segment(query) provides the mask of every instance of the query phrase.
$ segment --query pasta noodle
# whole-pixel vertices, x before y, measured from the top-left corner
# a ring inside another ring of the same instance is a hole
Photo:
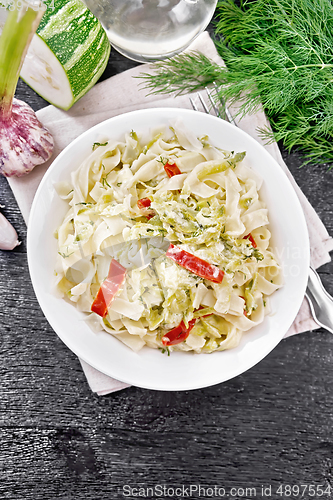
[[[134,131],[127,133],[122,141],[108,140],[93,145],[93,151],[72,175],[70,180],[56,185],[57,192],[68,204],[68,212],[56,233],[58,244],[58,260],[56,264],[56,285],[62,296],[84,313],[91,328],[108,332],[137,352],[144,346],[170,351],[177,350],[207,353],[236,347],[243,333],[262,322],[269,309],[268,297],[284,284],[282,272],[271,248],[268,214],[264,203],[258,195],[263,180],[243,161],[245,154],[222,150],[210,144],[208,136],[197,138],[177,121],[173,126],[153,131],[148,138],[139,138]],[[126,277],[105,311],[105,315],[98,315],[92,308],[102,284],[108,275],[112,258],[125,268]]]

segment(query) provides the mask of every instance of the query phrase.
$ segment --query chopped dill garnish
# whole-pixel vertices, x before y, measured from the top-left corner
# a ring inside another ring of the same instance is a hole
[[[102,143],[97,142],[93,143],[92,150],[94,151],[98,148],[96,147],[104,146],[108,145],[108,142]]]
[[[71,255],[74,254],[74,251],[70,253],[63,253],[59,251],[58,252],[58,253],[61,257],[66,258],[67,258]]]
[[[262,261],[264,258],[263,254],[258,251],[258,249],[254,249],[252,253],[252,256],[258,261]]]
[[[105,186],[105,185],[110,188],[111,188],[111,186],[107,181],[106,177],[102,177],[102,184],[104,188]]]
[[[162,354],[167,353],[168,356],[170,356],[170,351],[168,347],[167,346],[164,348],[160,348],[162,347],[157,348],[161,351]]]
[[[160,155],[160,159],[156,159],[157,162],[159,162],[163,164],[163,166],[167,164],[165,163],[168,163],[168,159],[161,156]]]

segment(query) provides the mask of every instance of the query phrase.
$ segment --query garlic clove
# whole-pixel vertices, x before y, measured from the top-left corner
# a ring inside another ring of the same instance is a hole
[[[6,218],[0,212],[0,250],[11,250],[20,244],[16,231]]]

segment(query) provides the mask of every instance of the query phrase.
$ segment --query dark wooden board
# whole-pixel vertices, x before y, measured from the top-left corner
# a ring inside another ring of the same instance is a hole
[[[0,363],[1,383],[0,416],[0,498],[11,500],[52,500],[56,498],[75,500],[135,498],[139,495],[125,496],[130,491],[123,486],[150,488],[166,485],[170,489],[164,494],[158,489],[148,498],[186,498],[187,489],[182,496],[170,488],[196,486],[227,489],[224,497],[201,491],[200,498],[331,498],[327,495],[310,496],[308,489],[302,494],[288,496],[288,489],[279,494],[278,485],[332,485],[333,445],[332,441],[333,401],[333,336],[322,329],[283,340],[276,349],[255,367],[235,379],[213,387],[189,392],[156,392],[133,387],[101,398],[90,391],[78,360],[57,337],[46,321],[34,295],[28,272],[26,249],[26,227],[6,180],[0,178],[0,203],[5,206],[3,212],[16,228],[22,244],[11,252],[0,251],[0,323],[1,345]],[[301,160],[297,153],[289,154],[283,151],[286,164],[333,236],[332,198],[333,192],[333,172],[327,172],[325,167],[313,165],[300,168]],[[103,79],[136,65],[113,52]],[[21,81],[16,95],[30,104],[36,111],[47,104]],[[331,262],[321,268],[320,273],[329,292],[333,294],[333,266]],[[240,491],[231,497],[231,487],[244,489],[252,487],[257,490]],[[260,488],[272,486],[271,496],[263,496]],[[199,492],[192,491],[192,498],[199,498]]]

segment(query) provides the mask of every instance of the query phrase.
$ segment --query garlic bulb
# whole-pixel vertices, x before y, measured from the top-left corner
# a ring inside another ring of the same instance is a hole
[[[43,163],[49,159],[53,150],[53,138],[49,131],[41,124],[32,108],[22,101],[13,98],[11,114],[6,120],[1,119],[0,113],[0,174],[7,177],[14,176],[21,176],[31,171],[37,165]]]

